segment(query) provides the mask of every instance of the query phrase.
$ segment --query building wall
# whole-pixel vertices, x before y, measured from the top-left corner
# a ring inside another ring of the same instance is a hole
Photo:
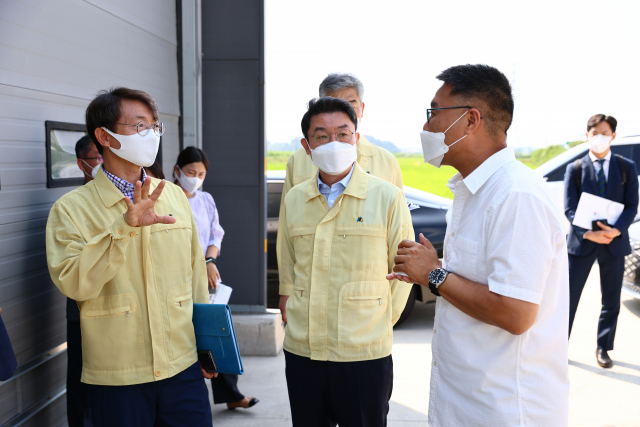
[[[0,306],[18,361],[23,367],[31,360],[66,341],[65,299],[51,282],[46,265],[45,248],[45,227],[50,206],[73,187],[47,189],[46,180],[45,120],[84,124],[84,112],[89,102],[99,90],[114,86],[126,86],[146,91],[157,100],[167,130],[163,138],[163,169],[169,174],[179,151],[179,122],[180,114],[175,0],[33,0],[27,1],[1,0],[0,9]],[[19,377],[0,384],[0,425],[50,395],[58,395],[66,375],[66,354],[62,353]],[[57,425],[65,422],[64,399],[64,394],[23,425]]]
[[[264,311],[266,304],[266,207],[264,94],[264,0],[209,0],[202,3],[202,147],[207,154],[211,165],[204,184],[204,190],[210,192],[215,200],[225,234],[218,265],[222,281],[234,289],[230,301],[233,311]]]

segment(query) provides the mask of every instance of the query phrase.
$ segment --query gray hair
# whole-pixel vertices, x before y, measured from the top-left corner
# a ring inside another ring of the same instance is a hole
[[[347,73],[331,73],[322,82],[319,87],[319,96],[324,97],[343,89],[354,88],[357,92],[359,98],[362,102],[364,95],[364,88],[362,83],[355,75]]]

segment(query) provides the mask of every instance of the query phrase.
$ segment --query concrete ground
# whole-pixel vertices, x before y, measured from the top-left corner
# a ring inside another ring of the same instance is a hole
[[[609,353],[614,361],[614,368],[606,370],[601,368],[595,362],[596,329],[600,306],[599,273],[597,264],[592,271],[584,291],[576,318],[569,350],[569,370],[571,382],[570,407],[570,426],[607,427],[611,426],[640,427],[640,300],[635,300],[623,294],[616,341],[616,350]],[[395,330],[393,351],[394,365],[394,387],[388,420],[390,427],[409,427],[428,426],[427,419],[434,304],[416,304],[410,318]],[[284,357],[281,353],[278,357],[245,357],[243,361],[246,373],[239,379],[240,390],[247,395],[259,397],[260,403],[250,409],[227,410],[225,405],[213,405],[214,427],[272,427],[291,426],[290,413],[284,371]]]

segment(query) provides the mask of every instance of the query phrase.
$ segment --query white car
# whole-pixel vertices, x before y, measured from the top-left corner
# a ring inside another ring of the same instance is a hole
[[[583,143],[566,151],[535,169],[547,182],[548,187],[556,203],[559,212],[564,218],[564,179],[567,166],[576,160],[582,158],[587,154],[589,147],[589,143]],[[640,135],[634,135],[614,139],[611,145],[611,149],[614,154],[618,154],[634,161],[636,165],[640,165]],[[566,231],[568,235],[570,224],[566,219]]]

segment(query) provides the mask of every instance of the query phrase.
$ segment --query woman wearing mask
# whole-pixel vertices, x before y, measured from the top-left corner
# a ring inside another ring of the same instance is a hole
[[[214,200],[209,193],[197,190],[202,186],[209,167],[209,161],[204,151],[195,147],[187,147],[179,154],[174,171],[175,183],[181,187],[187,197],[192,209],[198,231],[200,242],[205,254],[207,265],[209,288],[216,288],[220,277],[216,264],[219,253],[224,232],[219,223],[218,212]],[[251,397],[245,397],[237,388],[238,376],[233,374],[221,374],[211,380],[215,404],[227,403],[228,409],[234,409],[239,407],[248,408],[258,403],[258,399]]]

